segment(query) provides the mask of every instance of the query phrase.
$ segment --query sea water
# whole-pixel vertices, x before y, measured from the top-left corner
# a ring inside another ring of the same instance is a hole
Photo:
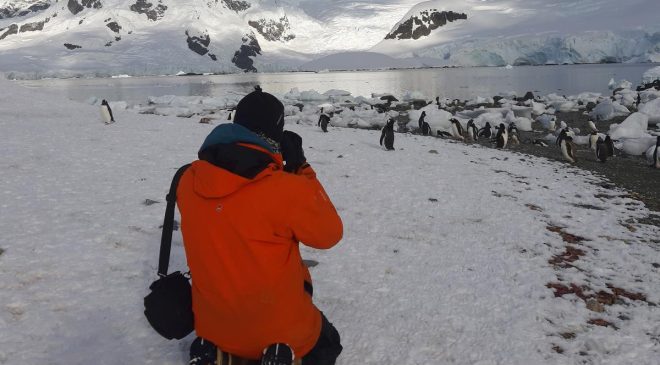
[[[180,76],[137,77],[92,79],[57,79],[20,81],[24,86],[58,90],[75,100],[84,101],[94,96],[112,101],[126,101],[130,103],[144,103],[148,96],[176,95],[181,96],[218,96],[230,93],[244,94],[252,90],[255,85],[260,85],[266,91],[280,96],[296,87],[301,91],[312,89],[322,93],[331,89],[347,90],[354,96],[370,97],[372,93],[390,93],[396,96],[412,91],[419,91],[429,100],[438,96],[444,98],[470,99],[476,96],[490,96],[511,93],[521,96],[530,90],[538,95],[550,94],[569,95],[587,91],[609,95],[608,82],[612,79],[619,81],[625,79],[636,85],[640,84],[643,72],[659,64],[595,64],[583,65],[524,66],[509,68],[499,67],[445,68],[398,70],[329,72],[312,73],[305,72]]]

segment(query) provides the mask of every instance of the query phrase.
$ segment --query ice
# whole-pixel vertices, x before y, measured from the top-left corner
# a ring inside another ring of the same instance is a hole
[[[626,116],[630,114],[630,111],[626,107],[622,105],[617,102],[613,102],[609,99],[605,99],[595,107],[589,115],[596,122],[609,120],[615,117],[622,116]]]
[[[648,124],[653,125],[660,123],[660,98],[654,99],[643,104],[640,104],[639,108],[639,112],[643,113],[648,116]]]
[[[645,83],[651,83],[656,80],[660,80],[660,66],[656,66],[656,67],[650,69],[643,73],[642,80]]]
[[[648,115],[637,112],[632,114],[621,123],[619,124],[610,124],[609,134],[611,138],[615,140],[623,138],[635,138],[647,135],[648,123]]]

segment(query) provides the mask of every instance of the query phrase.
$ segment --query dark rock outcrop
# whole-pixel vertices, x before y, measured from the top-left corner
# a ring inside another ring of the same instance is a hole
[[[111,22],[106,24],[106,26],[111,30],[116,33],[119,33],[119,30],[123,28],[116,22]]]
[[[247,72],[257,72],[257,69],[253,65],[253,60],[249,57],[255,57],[260,54],[261,50],[260,46],[258,42],[253,34],[246,34],[242,39],[243,43],[238,51],[236,51],[232,59],[232,63],[233,63],[239,68]]]
[[[31,4],[28,8],[17,6],[12,4],[8,4],[1,8],[0,9],[0,19],[4,19],[16,17],[21,17],[27,15],[31,13],[36,13],[47,9],[51,6],[50,1],[46,0],[41,0]]]
[[[68,0],[67,6],[71,13],[75,15],[82,11],[86,8],[91,8],[98,9],[102,8],[101,0],[81,0],[81,4],[76,0]]]
[[[136,3],[130,6],[130,10],[137,13],[141,14],[145,14],[149,20],[156,21],[162,18],[164,14],[168,7],[162,4],[162,0],[158,0],[158,5],[154,6],[154,4],[145,0],[137,0]]]
[[[24,24],[20,26],[19,32],[38,31],[39,31],[43,30],[44,26],[44,25],[47,20],[44,21],[29,23]]]
[[[246,1],[236,0],[222,0],[222,1],[228,9],[232,10],[236,12],[244,11],[251,7],[250,3]],[[216,4],[217,2],[219,0],[216,0]]]
[[[71,50],[79,48],[82,48],[82,46],[68,43],[65,43],[64,45],[67,49]]]
[[[186,32],[188,48],[196,53],[200,55],[205,55],[209,52],[208,47],[210,44],[210,37],[207,33],[200,36],[191,36],[187,30]]]
[[[386,35],[385,39],[418,39],[422,37],[427,36],[434,30],[451,22],[467,19],[467,14],[450,11],[443,11],[439,12],[435,9],[423,11],[417,15],[411,17],[402,23],[388,34]]]
[[[19,29],[18,25],[16,24],[11,24],[8,28],[4,33],[0,34],[0,41],[10,35],[17,34]]]
[[[294,39],[296,35],[290,34],[286,34],[290,28],[290,24],[287,17],[283,16],[278,20],[273,20],[271,19],[267,20],[262,18],[256,21],[248,20],[248,24],[257,30],[266,40],[273,41],[281,41],[285,42]]]

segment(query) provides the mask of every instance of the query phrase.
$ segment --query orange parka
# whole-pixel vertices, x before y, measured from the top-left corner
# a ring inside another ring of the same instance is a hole
[[[243,177],[203,160],[195,161],[182,177],[177,190],[177,200],[181,216],[181,226],[187,259],[191,274],[193,291],[193,308],[197,335],[211,341],[224,351],[250,359],[259,359],[263,349],[273,343],[288,343],[298,358],[309,352],[318,340],[321,326],[321,316],[304,287],[311,284],[311,277],[301,258],[299,242],[318,249],[326,249],[335,245],[342,237],[342,221],[311,167],[307,165],[295,174],[283,172],[281,155],[272,153],[260,146],[242,145],[269,155],[273,162],[251,179]]]

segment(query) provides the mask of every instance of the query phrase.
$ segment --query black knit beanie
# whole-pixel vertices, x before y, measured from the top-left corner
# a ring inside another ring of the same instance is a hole
[[[270,94],[262,91],[260,87],[255,87],[255,90],[240,100],[235,109],[234,123],[241,125],[260,135],[262,135],[274,141],[279,144],[281,142],[284,124],[284,106],[277,98]]]

